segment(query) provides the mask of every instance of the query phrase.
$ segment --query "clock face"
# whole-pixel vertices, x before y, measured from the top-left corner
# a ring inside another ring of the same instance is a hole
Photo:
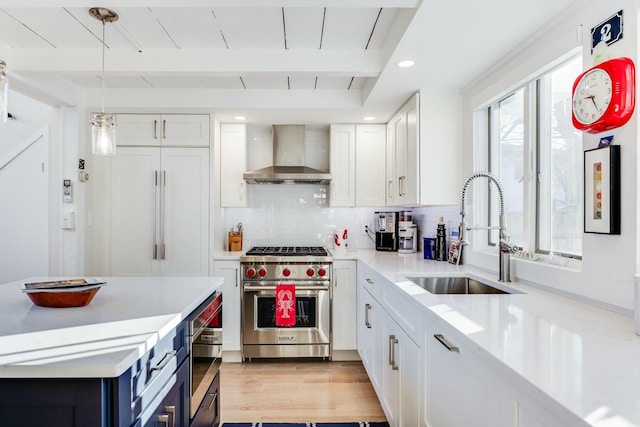
[[[612,97],[612,80],[609,74],[603,69],[596,68],[585,74],[577,84],[574,92],[573,105],[573,111],[575,119],[582,124],[589,125],[599,120],[605,113],[610,105]]]

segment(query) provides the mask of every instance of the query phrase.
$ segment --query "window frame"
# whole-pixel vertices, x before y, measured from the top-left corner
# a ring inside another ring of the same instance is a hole
[[[551,251],[540,248],[540,225],[541,205],[540,201],[542,164],[541,154],[542,144],[542,115],[544,98],[542,93],[545,76],[575,59],[583,57],[581,50],[574,50],[556,61],[526,81],[515,86],[504,94],[478,110],[484,112],[486,130],[484,134],[485,142],[485,153],[479,164],[485,164],[488,171],[493,171],[495,156],[492,151],[498,148],[499,136],[497,128],[499,109],[500,103],[516,93],[520,90],[524,89],[523,109],[524,124],[523,133],[523,219],[523,236],[524,242],[511,242],[523,247],[524,251],[538,255],[547,256],[551,255]],[[496,226],[491,221],[493,211],[496,207],[492,200],[492,193],[489,182],[483,187],[484,211],[482,216],[486,216],[489,226]],[[492,247],[497,243],[497,231],[488,229],[485,235],[487,246]],[[553,254],[580,260],[583,255],[554,251]],[[507,234],[510,228],[507,222]]]

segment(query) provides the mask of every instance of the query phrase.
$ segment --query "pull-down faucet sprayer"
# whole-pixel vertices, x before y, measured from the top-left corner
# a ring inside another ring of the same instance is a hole
[[[465,200],[467,188],[472,181],[478,178],[487,178],[490,182],[494,183],[498,190],[499,202],[499,241],[498,245],[499,249],[499,282],[510,282],[510,254],[515,253],[522,249],[517,246],[509,243],[509,237],[506,231],[504,208],[504,193],[502,184],[494,175],[489,172],[475,172],[467,179],[462,188],[461,193],[461,209],[460,213],[461,217],[460,230],[460,244],[461,248],[469,243],[466,239],[466,232],[475,229],[492,229],[496,227],[468,227],[465,221]],[[458,256],[458,261],[460,261],[461,256]]]

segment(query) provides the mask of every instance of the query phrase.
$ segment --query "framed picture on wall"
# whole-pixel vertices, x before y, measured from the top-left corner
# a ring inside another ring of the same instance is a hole
[[[620,229],[620,145],[614,145],[584,151],[584,233],[590,233],[609,234],[620,235]]]

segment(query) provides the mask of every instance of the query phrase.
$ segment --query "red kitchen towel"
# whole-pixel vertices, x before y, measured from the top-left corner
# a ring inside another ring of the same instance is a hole
[[[296,308],[295,285],[289,284],[278,284],[276,287],[276,326],[291,327],[295,325],[296,321]]]

